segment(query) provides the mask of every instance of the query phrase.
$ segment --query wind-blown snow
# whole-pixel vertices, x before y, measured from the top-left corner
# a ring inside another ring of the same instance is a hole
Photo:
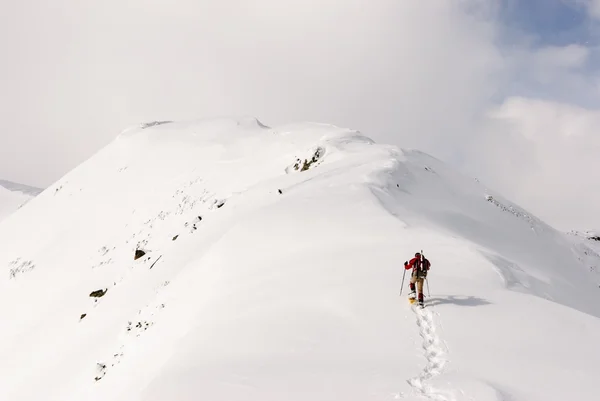
[[[4,219],[40,193],[42,191],[36,188],[3,180],[0,180],[0,221]]]
[[[322,124],[297,124],[270,128],[251,118],[149,124],[126,131],[104,149],[53,185],[0,225],[0,266],[6,266],[0,278],[0,400],[27,400],[161,400],[416,400],[541,401],[573,399],[591,401],[598,398],[600,310],[599,277],[590,269],[600,258],[587,253],[587,239],[562,234],[480,183],[454,172],[440,161],[418,151],[377,144],[358,132]],[[432,263],[424,310],[407,303],[408,273],[400,296],[404,262],[421,248]],[[134,261],[136,250],[146,253]]]
[[[43,190],[39,188],[34,187],[5,180],[0,180],[0,187],[4,187],[6,189],[14,192],[18,192],[23,193],[29,195],[33,197],[39,195]]]

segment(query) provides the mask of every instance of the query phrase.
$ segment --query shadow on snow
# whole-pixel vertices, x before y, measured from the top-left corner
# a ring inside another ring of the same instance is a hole
[[[433,306],[437,305],[450,304],[460,306],[466,306],[470,307],[479,306],[489,305],[492,303],[484,299],[473,296],[457,296],[452,295],[448,296],[440,296],[432,297],[426,300],[426,305],[430,305]]]

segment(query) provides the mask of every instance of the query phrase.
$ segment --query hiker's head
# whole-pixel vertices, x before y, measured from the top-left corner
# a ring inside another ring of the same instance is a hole
[[[416,254],[415,252],[415,257],[420,257],[421,255],[418,251]]]

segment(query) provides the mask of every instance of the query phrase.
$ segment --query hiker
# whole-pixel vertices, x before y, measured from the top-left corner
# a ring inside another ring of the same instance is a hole
[[[415,284],[416,282],[418,293],[418,301],[420,305],[423,305],[423,286],[427,273],[430,268],[431,264],[421,253],[417,252],[414,258],[409,261],[405,261],[404,264],[406,270],[413,268],[411,276],[410,285],[411,293],[409,294],[409,298],[415,299]]]

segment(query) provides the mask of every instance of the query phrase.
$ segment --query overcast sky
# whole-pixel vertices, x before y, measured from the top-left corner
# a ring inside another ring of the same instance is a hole
[[[377,141],[421,149],[473,175],[562,230],[600,228],[600,179],[595,178],[600,167],[600,85],[599,64],[600,0],[134,0],[105,0],[100,2],[28,0],[20,2],[1,0],[0,43],[2,51],[0,104],[3,126],[0,136],[0,178],[46,187],[110,142],[123,129],[143,121],[192,119],[228,115],[254,115],[268,125],[301,121],[319,121],[357,129]]]

